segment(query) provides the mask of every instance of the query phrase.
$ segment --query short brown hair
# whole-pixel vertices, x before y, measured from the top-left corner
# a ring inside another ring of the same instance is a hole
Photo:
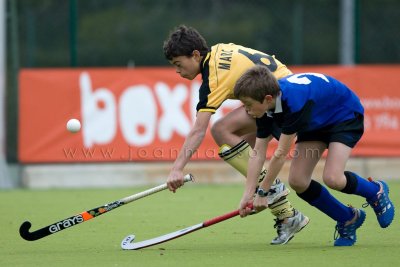
[[[260,65],[256,65],[245,72],[238,80],[235,85],[234,90],[234,94],[237,99],[240,99],[244,97],[248,97],[258,101],[262,103],[266,95],[270,95],[275,97],[280,93],[280,88],[277,80],[273,74],[268,70],[268,68]]]
[[[172,60],[173,57],[183,56],[187,56],[191,57],[194,50],[198,50],[201,56],[207,55],[209,49],[205,40],[199,32],[195,29],[184,25],[180,25],[169,35],[168,39],[164,41],[163,48],[165,57],[169,60]]]

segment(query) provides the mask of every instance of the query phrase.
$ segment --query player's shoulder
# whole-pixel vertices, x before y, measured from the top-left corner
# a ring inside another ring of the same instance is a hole
[[[332,77],[325,74],[319,73],[310,72],[307,72],[303,73],[295,73],[279,79],[279,83],[284,84],[290,84],[293,86],[304,86],[322,83],[326,83],[337,82],[337,80]]]
[[[236,43],[217,43],[211,47],[211,52],[215,54],[222,53],[228,51],[236,51],[242,47],[244,47],[243,46],[235,44]]]
[[[218,44],[214,44],[211,48],[211,51],[213,51],[216,53],[223,51],[231,51],[236,52],[240,50],[248,51],[252,51],[252,53],[257,52],[261,52],[257,50],[246,46],[234,43],[216,43]]]

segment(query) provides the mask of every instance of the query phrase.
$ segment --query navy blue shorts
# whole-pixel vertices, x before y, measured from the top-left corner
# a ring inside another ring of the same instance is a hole
[[[337,142],[342,143],[349,147],[353,148],[361,138],[363,134],[364,130],[364,116],[361,114],[356,114],[356,117],[353,119],[347,120],[338,124],[330,125],[314,131],[305,132],[301,132],[297,134],[297,139],[296,143],[308,141],[319,141],[325,143],[327,147],[332,142]]]

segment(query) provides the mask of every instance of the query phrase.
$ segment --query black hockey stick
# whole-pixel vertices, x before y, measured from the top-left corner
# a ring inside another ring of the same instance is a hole
[[[29,221],[25,221],[20,227],[19,232],[22,238],[28,241],[34,241],[63,230],[84,222],[108,212],[117,208],[123,205],[164,190],[167,188],[167,184],[165,183],[155,187],[139,193],[132,195],[110,203],[104,205],[90,210],[84,211],[78,214],[52,224],[32,232],[30,232],[31,223]],[[193,181],[193,177],[190,173],[184,176],[184,182]]]

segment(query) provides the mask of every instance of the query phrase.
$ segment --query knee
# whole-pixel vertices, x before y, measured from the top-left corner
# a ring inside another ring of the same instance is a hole
[[[323,181],[328,187],[332,189],[339,190],[343,188],[343,183],[341,177],[345,175],[343,173],[337,174],[333,172],[325,172],[323,175]]]
[[[212,125],[210,130],[211,134],[216,141],[220,140],[222,135],[223,135],[224,130],[226,130],[224,126],[224,124],[222,120],[218,120]]]
[[[298,177],[296,176],[290,175],[288,179],[288,182],[291,188],[297,193],[301,193],[305,191],[308,187],[309,185],[309,181],[305,181],[305,179],[299,179],[302,177]]]

